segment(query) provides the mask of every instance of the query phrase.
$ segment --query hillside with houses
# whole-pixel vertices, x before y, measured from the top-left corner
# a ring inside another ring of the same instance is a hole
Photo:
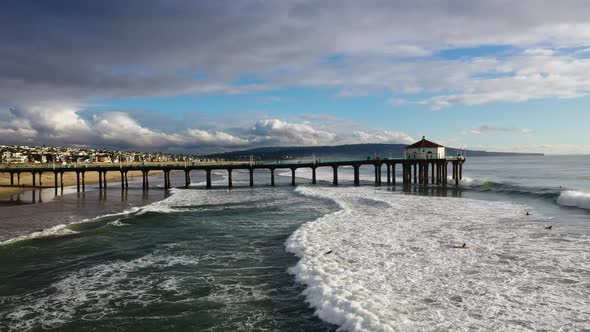
[[[33,163],[37,164],[54,163],[119,163],[166,162],[180,162],[207,161],[210,159],[194,155],[182,154],[170,154],[158,152],[153,153],[132,151],[122,151],[101,149],[62,147],[0,145],[0,149],[1,163],[8,164],[26,164]]]

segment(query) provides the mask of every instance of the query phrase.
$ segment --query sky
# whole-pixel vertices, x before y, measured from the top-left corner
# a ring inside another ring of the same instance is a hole
[[[447,146],[494,151],[539,152],[554,154],[590,154],[590,2],[586,0],[457,0],[423,1],[381,0],[264,1],[234,0],[198,1],[194,0],[54,1],[9,0],[2,3],[0,38],[0,144],[50,145],[110,148],[132,150],[203,153],[271,146],[334,145],[360,143],[412,143],[423,136]]]

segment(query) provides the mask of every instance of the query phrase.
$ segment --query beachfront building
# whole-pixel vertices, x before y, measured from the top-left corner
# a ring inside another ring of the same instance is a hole
[[[424,135],[421,140],[417,142],[407,146],[405,149],[405,159],[446,159],[446,152],[445,147],[441,145],[425,139]]]

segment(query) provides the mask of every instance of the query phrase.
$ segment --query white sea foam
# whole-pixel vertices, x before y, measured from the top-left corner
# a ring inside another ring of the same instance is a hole
[[[65,225],[57,225],[53,227],[46,229],[34,232],[30,234],[21,236],[4,241],[0,241],[0,246],[14,243],[35,238],[57,237],[75,234],[79,233],[70,229]]]
[[[109,223],[111,225],[119,227],[124,226],[129,226],[129,224],[124,223],[119,220],[121,219],[116,219],[118,220],[115,220]]]
[[[492,202],[458,198],[429,197],[399,194],[364,187],[352,188],[314,188],[301,186],[296,189],[301,194],[335,200],[343,209],[301,226],[286,242],[286,249],[300,257],[299,263],[289,271],[307,287],[303,294],[321,319],[338,325],[345,331],[430,331],[451,330],[455,331],[488,330],[577,330],[590,328],[590,282],[590,258],[587,249],[590,245],[590,237],[545,231],[542,217],[534,221],[522,218],[523,212],[531,207],[507,202]],[[468,249],[456,249],[463,243],[467,243]]]
[[[123,307],[131,305],[143,305],[162,301],[171,302],[170,296],[180,295],[179,300],[186,299],[186,291],[182,286],[182,281],[179,277],[165,273],[170,267],[182,265],[186,266],[200,264],[198,258],[188,256],[174,255],[163,252],[157,252],[129,261],[118,261],[106,264],[101,264],[72,273],[44,289],[33,292],[20,299],[24,304],[16,307],[4,315],[7,323],[11,330],[18,331],[28,330],[40,326],[46,329],[54,329],[72,320],[74,316],[81,315],[83,320],[97,320],[116,311],[118,307]]]
[[[586,192],[569,190],[561,192],[557,199],[557,203],[561,205],[566,206],[577,207],[585,209],[590,209],[590,193]]]
[[[148,213],[176,213],[190,211],[190,209],[182,206],[190,206],[196,201],[194,196],[199,195],[199,191],[195,191],[190,195],[177,195],[180,189],[172,188],[171,193],[172,195],[161,201],[157,201],[144,206],[138,206],[129,208],[121,212],[101,215],[93,218],[84,219],[67,224],[62,224],[46,229],[3,241],[0,241],[0,246],[5,245],[12,244],[20,241],[38,238],[57,237],[79,233],[69,228],[77,224],[97,222],[119,217],[119,219],[135,215],[142,215]],[[127,225],[122,223],[112,225],[118,226]]]

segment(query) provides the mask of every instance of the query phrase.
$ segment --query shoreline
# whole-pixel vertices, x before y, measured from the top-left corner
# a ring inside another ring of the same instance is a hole
[[[14,196],[20,195],[32,190],[47,189],[54,188],[54,174],[50,173],[43,174],[41,181],[42,185],[32,186],[31,187],[32,177],[31,173],[22,173],[20,180],[21,186],[10,186],[10,178],[6,177],[0,178],[0,200],[8,199]],[[63,183],[64,187],[71,186],[76,186],[77,182],[76,175],[74,172],[66,172],[63,176]],[[85,185],[91,185],[98,184],[99,176],[97,172],[88,172],[85,176]],[[121,178],[120,172],[108,172],[106,179],[108,184],[113,181],[118,184]],[[133,181],[135,177],[141,178],[142,174],[141,171],[128,171],[129,181]],[[162,171],[151,171],[149,176],[160,174]],[[0,207],[5,205],[0,205]]]

